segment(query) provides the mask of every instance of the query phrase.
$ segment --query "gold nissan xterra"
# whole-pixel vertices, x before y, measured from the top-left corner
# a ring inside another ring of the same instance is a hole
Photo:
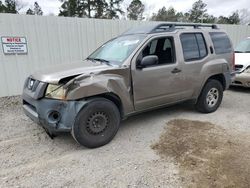
[[[76,64],[59,65],[58,67],[38,72],[29,76],[25,82],[22,98],[24,111],[31,119],[44,127],[46,131],[51,137],[61,132],[70,132],[76,141],[82,145],[91,148],[99,147],[111,141],[116,134],[121,120],[137,113],[189,100],[193,101],[197,110],[203,113],[215,112],[220,105],[223,97],[223,91],[229,87],[234,73],[234,54],[231,42],[227,34],[215,25],[182,24],[166,23],[159,23],[132,29],[109,41],[96,50],[83,62]]]

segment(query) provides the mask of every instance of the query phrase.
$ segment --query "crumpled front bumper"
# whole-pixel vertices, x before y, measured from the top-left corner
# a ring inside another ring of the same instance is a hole
[[[26,91],[25,89],[22,96],[23,100],[23,109],[25,114],[38,124],[44,127],[49,134],[55,134],[59,132],[70,132],[74,124],[75,118],[78,113],[87,102],[83,100],[84,101],[74,101],[58,100],[50,99],[46,98],[36,99],[29,95],[29,92],[24,92]]]
[[[247,87],[250,88],[250,73],[244,72],[242,73],[237,73],[235,76],[235,78],[232,84],[232,85],[237,86]]]

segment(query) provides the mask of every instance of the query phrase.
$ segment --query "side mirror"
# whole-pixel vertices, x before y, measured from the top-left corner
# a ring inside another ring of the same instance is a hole
[[[141,60],[141,63],[136,67],[141,68],[143,68],[154,65],[157,65],[159,60],[158,57],[159,56],[154,55],[150,55],[145,57]]]

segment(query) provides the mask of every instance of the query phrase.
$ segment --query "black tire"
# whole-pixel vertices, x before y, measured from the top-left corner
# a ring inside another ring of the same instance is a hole
[[[76,118],[75,123],[71,131],[72,135],[77,142],[82,145],[89,148],[94,148],[102,146],[108,143],[113,139],[117,132],[119,128],[120,122],[120,113],[116,105],[112,101],[102,98],[96,98],[89,102],[78,114]]]
[[[204,113],[211,113],[216,111],[220,105],[222,101],[223,95],[223,88],[222,84],[218,81],[213,79],[209,79],[203,88],[201,93],[196,104],[196,107],[197,111]],[[216,93],[218,93],[218,95],[216,98]]]

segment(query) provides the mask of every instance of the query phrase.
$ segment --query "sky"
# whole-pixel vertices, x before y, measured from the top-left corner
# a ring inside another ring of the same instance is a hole
[[[226,16],[230,15],[233,11],[243,9],[248,9],[250,12],[250,0],[203,0],[207,5],[207,9],[209,14],[211,14],[215,16],[219,16],[221,15]],[[168,8],[168,7],[172,6],[173,7],[178,11],[186,12],[191,8],[193,3],[198,0],[141,0],[146,6],[145,16],[148,17],[152,15],[152,13],[156,12],[161,8],[164,6]],[[61,6],[61,2],[58,0],[18,0],[24,2],[27,6],[20,12],[24,11],[34,4],[34,1],[37,1],[42,8],[43,11],[45,15],[53,14],[57,15],[59,11],[59,7]],[[124,0],[123,8],[129,5],[129,3],[133,0]]]

